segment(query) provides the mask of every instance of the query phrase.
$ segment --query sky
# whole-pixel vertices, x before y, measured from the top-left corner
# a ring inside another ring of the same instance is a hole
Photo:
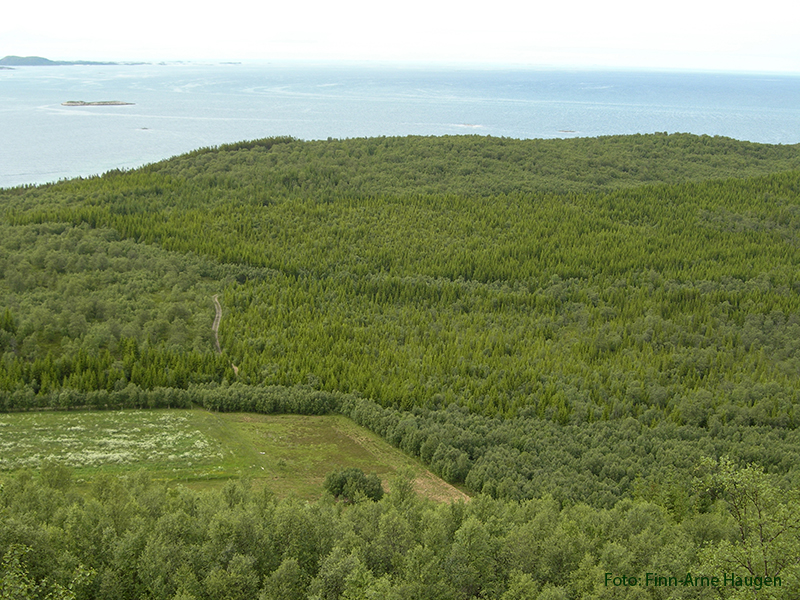
[[[8,2],[0,14],[0,55],[41,56],[55,60],[158,61],[187,60],[327,60],[478,65],[515,65],[548,68],[627,68],[800,73],[800,36],[796,31],[800,16],[800,3],[786,0],[731,1],[687,0],[482,0],[411,0],[379,2],[375,0],[230,0],[212,3],[178,0],[138,0],[134,2],[87,0],[76,2],[42,0],[35,2]]]

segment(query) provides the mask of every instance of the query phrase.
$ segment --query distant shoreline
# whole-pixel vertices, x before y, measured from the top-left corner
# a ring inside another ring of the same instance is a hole
[[[134,105],[134,103],[119,101],[95,101],[91,102],[81,101],[67,101],[62,103],[62,106],[74,107],[91,106],[121,106]]]
[[[10,55],[0,59],[0,67],[10,69],[20,66],[53,66],[76,65],[91,66],[124,65],[128,65],[147,64],[145,63],[129,63],[109,62],[87,61],[80,60],[76,61],[54,61],[46,58],[35,56],[22,57]]]

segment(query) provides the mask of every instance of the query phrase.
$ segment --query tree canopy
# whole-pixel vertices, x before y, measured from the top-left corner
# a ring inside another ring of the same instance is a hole
[[[438,474],[482,497],[467,507],[398,509],[364,473],[333,473],[328,484],[334,497],[375,496],[376,502],[319,503],[308,509],[251,498],[239,507],[234,494],[202,502],[229,502],[232,522],[208,513],[207,534],[195,529],[197,499],[153,491],[168,508],[153,538],[144,527],[148,491],[118,518],[104,496],[84,501],[65,497],[35,528],[1,538],[6,581],[68,590],[84,581],[80,565],[97,571],[90,598],[125,585],[132,597],[207,597],[273,595],[357,598],[379,593],[391,597],[603,597],[611,592],[596,586],[606,571],[623,574],[692,563],[711,571],[761,561],[758,577],[794,576],[794,499],[787,491],[800,481],[797,452],[800,351],[800,157],[795,146],[769,146],[707,136],[655,134],[572,140],[515,140],[474,136],[382,138],[306,142],[279,137],[203,149],[138,169],[43,186],[0,190],[0,409],[204,406],[212,410],[344,414],[420,459]],[[72,548],[58,575],[46,581],[40,566],[50,560],[37,541],[54,527],[69,529],[96,518],[87,537],[112,553],[95,561],[91,549]],[[32,480],[23,475],[6,485],[6,506],[36,506],[58,474],[46,471]],[[270,515],[285,542],[225,536],[254,515]],[[609,516],[640,524],[648,542],[608,522]],[[757,529],[781,532],[768,552],[753,535]],[[333,529],[304,536],[296,533],[317,517]],[[215,294],[222,306],[219,354],[214,343]],[[140,565],[109,563],[128,546]],[[121,483],[109,480],[110,497],[125,497]],[[104,547],[96,532],[114,530],[115,539]],[[777,547],[787,549],[789,563],[773,561]],[[753,507],[767,509],[768,519],[753,519]],[[273,543],[268,558],[253,548]],[[174,555],[170,535],[184,540]],[[571,572],[568,586],[556,575]]]

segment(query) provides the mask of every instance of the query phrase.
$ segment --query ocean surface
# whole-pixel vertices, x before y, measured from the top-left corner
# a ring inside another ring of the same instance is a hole
[[[285,134],[302,139],[346,138],[372,136],[477,134],[518,138],[554,138],[661,132],[690,132],[774,144],[800,144],[800,76],[617,71],[579,71],[356,66],[273,63],[216,64],[187,63],[135,65],[23,67],[0,71],[0,187],[34,184],[140,166],[201,147]],[[121,106],[62,106],[66,101],[119,101],[133,104]]]

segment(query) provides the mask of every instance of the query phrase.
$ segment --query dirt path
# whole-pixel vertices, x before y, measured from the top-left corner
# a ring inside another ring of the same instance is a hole
[[[220,302],[219,304],[218,295],[213,295],[212,300],[214,301],[216,313],[215,318],[212,325],[212,330],[214,334],[215,348],[216,346],[217,353],[221,354],[221,349],[218,336],[218,331],[221,320],[222,314],[222,308]]]
[[[216,310],[215,318],[212,325],[212,330],[214,334],[214,339],[216,350],[218,354],[222,353],[218,335],[218,331],[222,316],[222,308],[217,295],[215,294],[212,298],[215,305],[215,312]],[[236,376],[238,376],[238,367],[231,362],[231,366]]]

